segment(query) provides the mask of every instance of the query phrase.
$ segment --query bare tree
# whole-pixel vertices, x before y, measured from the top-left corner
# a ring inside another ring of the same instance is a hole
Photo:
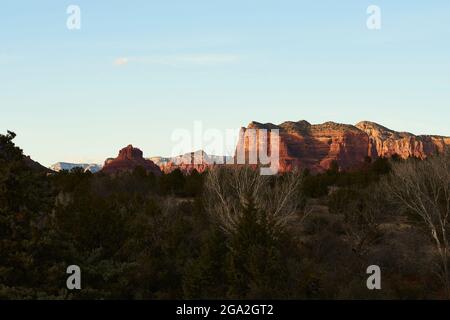
[[[339,214],[343,216],[343,230],[352,245],[352,250],[359,259],[366,257],[375,244],[380,240],[383,234],[380,226],[384,208],[383,203],[382,194],[379,190],[378,186],[371,186],[366,189],[359,190],[345,189],[341,189],[332,194],[328,204],[330,212]]]
[[[448,153],[431,157],[424,161],[414,160],[392,164],[392,173],[385,185],[387,191],[398,204],[419,217],[431,234],[440,259],[440,274],[447,297],[450,298],[449,271],[449,244],[448,240],[450,205],[450,154]]]
[[[228,233],[233,233],[243,214],[243,209],[247,201],[247,197],[251,197],[256,205],[257,209],[265,212],[266,216],[272,223],[275,227],[284,227],[291,222],[295,220],[300,224],[307,215],[309,211],[303,209],[304,200],[300,190],[303,179],[303,175],[297,172],[286,174],[282,176],[264,176],[259,174],[259,170],[246,166],[240,166],[236,167],[216,167],[209,171],[207,177],[205,185],[205,200],[206,208],[210,213],[212,217],[218,221],[222,229]]]

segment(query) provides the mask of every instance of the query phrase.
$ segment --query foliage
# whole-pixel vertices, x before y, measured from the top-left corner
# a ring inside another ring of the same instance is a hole
[[[396,195],[402,195],[401,183],[406,176],[423,178],[423,197],[437,190],[435,203],[427,203],[434,213],[443,212],[448,199],[441,181],[437,185],[430,174],[448,167],[448,159],[440,168],[428,166],[431,162],[406,162],[402,160],[368,159],[362,169],[344,172],[334,165],[330,171],[319,174],[299,173],[263,179],[247,168],[240,171],[193,172],[187,175],[178,170],[158,177],[138,168],[132,172],[114,176],[86,173],[79,169],[48,175],[29,167],[21,150],[14,145],[15,133],[0,134],[0,299],[187,299],[208,298],[266,299],[284,298],[293,299],[438,298],[445,297],[441,284],[434,276],[435,257],[432,242],[424,240],[420,219],[408,220],[410,213],[388,196],[384,180],[388,180]],[[369,292],[365,286],[365,269],[372,264],[381,265],[383,272],[383,291]],[[82,289],[70,291],[66,287],[66,267],[73,264],[79,265],[82,271]],[[437,234],[444,241],[443,234]]]

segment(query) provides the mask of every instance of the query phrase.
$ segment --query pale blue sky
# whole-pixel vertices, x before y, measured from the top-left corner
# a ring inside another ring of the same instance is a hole
[[[193,129],[194,120],[202,121],[205,128],[238,128],[252,121],[280,123],[284,121],[305,119],[315,124],[330,120],[353,124],[361,120],[371,120],[392,128],[411,132],[450,135],[450,2],[446,0],[414,1],[349,0],[339,1],[236,0],[218,1],[209,0],[125,1],[76,0],[68,1],[30,1],[15,0],[0,2],[0,131],[12,130],[18,134],[17,143],[28,154],[45,165],[60,161],[77,162],[102,162],[107,157],[115,156],[120,148],[130,143],[141,148],[146,156],[169,155],[174,147],[170,137],[175,128]],[[382,13],[382,30],[372,32],[366,28],[367,7],[372,4],[379,5]],[[71,3],[81,7],[81,30],[69,31],[66,27],[66,9]]]

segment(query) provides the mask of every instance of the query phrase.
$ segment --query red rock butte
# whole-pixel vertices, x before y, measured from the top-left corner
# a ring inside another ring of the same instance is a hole
[[[161,171],[159,167],[150,160],[143,158],[143,153],[140,149],[136,148],[129,144],[128,146],[120,150],[117,158],[109,159],[106,160],[104,165],[102,171],[109,174],[121,172],[128,172],[133,171],[136,167],[141,167],[147,171],[152,173],[156,175],[161,175]]]
[[[252,121],[246,128],[242,128],[243,134],[237,145],[237,150],[244,150],[247,158],[250,151],[255,152],[259,148],[258,144],[250,144],[248,135],[244,132],[249,129],[278,129],[280,137],[279,156],[279,171],[284,172],[296,169],[308,169],[314,172],[322,172],[330,168],[331,162],[336,161],[341,170],[348,170],[360,167],[369,156],[373,159],[380,157],[390,157],[396,154],[402,158],[415,157],[423,159],[435,153],[440,153],[450,147],[450,137],[423,135],[415,135],[410,133],[394,131],[375,123],[367,121],[360,122],[354,126],[352,125],[329,122],[313,125],[303,120],[296,122],[287,121],[279,125],[268,123],[264,124]],[[268,150],[270,154],[270,135],[268,135]]]

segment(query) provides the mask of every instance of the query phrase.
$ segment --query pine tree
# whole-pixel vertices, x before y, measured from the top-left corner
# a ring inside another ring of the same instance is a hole
[[[280,294],[279,289],[283,282],[283,278],[286,274],[282,261],[280,249],[281,245],[279,232],[267,217],[267,214],[262,210],[258,210],[251,196],[247,196],[243,203],[243,214],[236,231],[231,240],[228,260],[229,296],[232,298],[273,298]]]

